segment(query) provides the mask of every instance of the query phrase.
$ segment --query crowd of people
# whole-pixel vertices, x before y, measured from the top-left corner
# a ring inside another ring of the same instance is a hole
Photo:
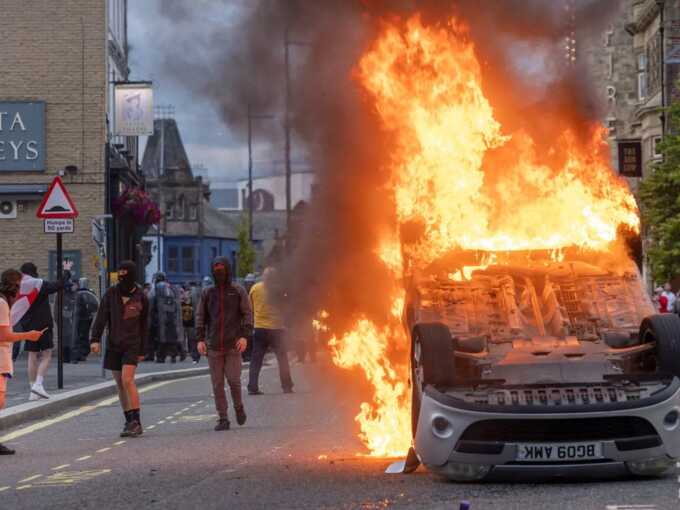
[[[135,382],[137,364],[144,361],[159,363],[183,361],[190,356],[194,364],[207,356],[218,419],[215,431],[230,429],[225,381],[229,387],[237,424],[244,425],[247,419],[242,397],[241,374],[243,360],[250,361],[247,393],[261,396],[259,378],[266,352],[271,349],[276,356],[283,393],[292,393],[294,386],[289,363],[284,321],[273,295],[277,270],[266,267],[260,282],[251,277],[242,285],[234,281],[228,259],[219,256],[212,263],[212,277],[206,277],[201,284],[172,285],[163,273],[157,273],[149,285],[139,285],[137,266],[131,261],[122,262],[117,269],[117,283],[109,288],[99,301],[84,278],[72,281],[72,262],[64,262],[63,276],[59,281],[51,282],[40,279],[35,264],[25,263],[20,271],[8,270],[2,274],[0,284],[0,410],[4,405],[7,382],[12,376],[21,341],[25,340],[24,350],[28,353],[29,400],[50,399],[44,383],[54,348],[54,321],[49,297],[63,289],[63,337],[64,360],[71,363],[82,363],[91,355],[103,354],[103,366],[113,374],[125,420],[122,437],[134,437],[143,434],[140,401]],[[13,454],[12,450],[0,444],[0,455]],[[305,352],[315,349],[298,349],[298,357],[304,362]]]
[[[680,304],[679,293],[677,294],[673,291],[670,282],[661,287],[656,287],[653,298],[655,306],[659,313],[674,313],[680,315]]]

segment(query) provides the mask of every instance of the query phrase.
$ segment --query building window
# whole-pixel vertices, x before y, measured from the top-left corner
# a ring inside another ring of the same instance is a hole
[[[174,205],[171,203],[167,203],[166,206],[166,219],[171,220],[174,218]]]
[[[169,273],[178,273],[178,266],[179,250],[177,246],[169,246],[168,250],[167,269]]]
[[[638,57],[637,73],[638,85],[638,100],[643,101],[647,98],[648,92],[647,67],[647,58],[645,54],[639,54]]]
[[[662,140],[662,136],[657,136],[652,139],[652,151],[653,157],[657,159],[663,157],[663,155],[660,151],[659,149],[659,145]]]
[[[183,196],[181,196],[178,201],[177,205],[177,209],[176,218],[179,220],[183,220],[185,216],[185,200]]]
[[[189,220],[190,220],[194,221],[198,219],[198,207],[195,205],[191,205],[189,208]]]
[[[194,253],[195,251],[193,246],[183,246],[182,249],[182,273],[193,273],[195,265]]]

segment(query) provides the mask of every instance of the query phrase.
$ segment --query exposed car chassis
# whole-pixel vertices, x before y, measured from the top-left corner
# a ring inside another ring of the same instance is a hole
[[[680,318],[672,314],[656,315],[643,291],[636,271],[615,273],[581,261],[558,263],[543,261],[527,266],[497,265],[475,271],[468,280],[438,275],[413,280],[406,302],[405,323],[412,338],[411,358],[413,402],[412,408],[414,447],[419,460],[432,471],[457,481],[480,480],[493,472],[516,471],[567,474],[573,471],[602,473],[607,469],[626,469],[635,475],[656,476],[666,472],[680,454]]]

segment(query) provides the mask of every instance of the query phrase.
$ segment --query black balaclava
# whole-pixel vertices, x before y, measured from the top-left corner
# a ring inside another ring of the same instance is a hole
[[[38,278],[38,273],[37,268],[35,264],[31,262],[27,262],[22,265],[20,269],[21,273],[28,275],[34,278]]]
[[[231,267],[228,258],[224,257],[218,257],[213,260],[212,266],[212,271],[214,280],[217,287],[227,285],[231,282]]]
[[[137,269],[135,263],[131,261],[124,261],[120,263],[118,270],[119,274],[118,286],[124,296],[131,296],[134,292],[136,288]],[[120,274],[121,271],[126,271],[125,275]]]

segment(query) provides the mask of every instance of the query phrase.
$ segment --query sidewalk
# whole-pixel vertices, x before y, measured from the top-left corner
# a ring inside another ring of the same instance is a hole
[[[48,374],[43,385],[50,395],[56,396],[65,392],[112,380],[111,373],[107,370],[105,379],[101,375],[101,357],[91,355],[87,362],[75,364],[64,363],[64,390],[57,390],[57,357],[53,355]],[[29,392],[29,386],[27,372],[27,354],[22,352],[14,366],[14,376],[8,383],[7,391],[6,408],[22,404],[28,402]],[[168,359],[167,363],[141,362],[136,373],[140,374],[196,368],[208,368],[207,358],[202,357],[199,364],[194,365],[189,356],[184,362],[170,363]]]

